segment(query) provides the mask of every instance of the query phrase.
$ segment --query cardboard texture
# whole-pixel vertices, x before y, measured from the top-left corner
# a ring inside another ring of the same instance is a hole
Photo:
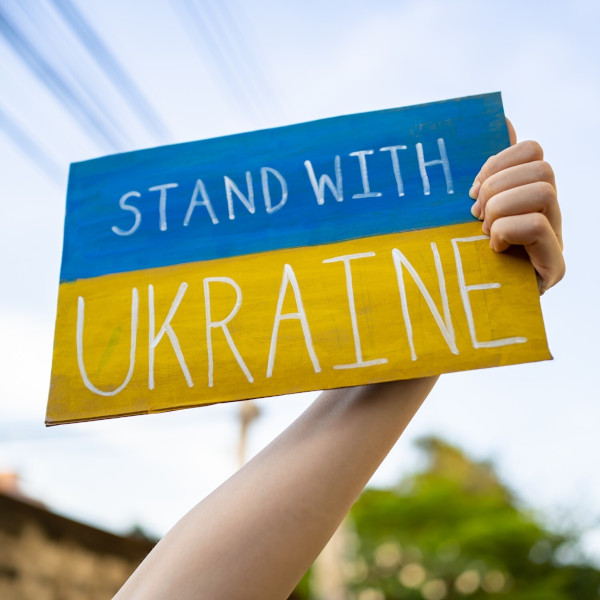
[[[500,95],[496,93],[397,109],[340,117],[303,124],[110,156],[71,165],[47,425],[159,411],[214,403],[549,359],[534,271],[526,257],[518,252],[495,254],[470,211],[469,185],[486,159],[509,145]]]

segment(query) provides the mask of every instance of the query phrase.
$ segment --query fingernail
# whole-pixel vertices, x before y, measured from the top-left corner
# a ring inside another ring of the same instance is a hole
[[[486,221],[484,221],[482,225],[482,229],[484,234],[487,235],[489,235],[490,231],[490,227],[488,225]]]
[[[475,179],[469,191],[469,196],[474,200],[476,200],[481,187],[481,185],[478,179]]]
[[[471,210],[471,212],[474,217],[478,219],[480,218],[481,212],[480,205],[477,201],[472,205]]]

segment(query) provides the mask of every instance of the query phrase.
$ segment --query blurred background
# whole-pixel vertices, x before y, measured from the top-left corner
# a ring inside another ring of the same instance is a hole
[[[254,405],[234,404],[46,429],[43,424],[49,379],[69,163],[112,153],[330,117],[500,90],[519,139],[538,139],[556,173],[563,213],[568,271],[564,282],[541,299],[553,361],[445,376],[376,475],[334,545],[297,590],[300,598],[423,598],[429,600],[502,594],[521,599],[596,598],[600,557],[600,396],[597,383],[600,331],[597,233],[600,112],[600,4],[594,0],[546,1],[405,0],[269,2],[265,0],[0,0],[0,587],[1,598],[109,598],[151,544],[187,511],[276,435],[310,403],[315,393],[260,400]],[[65,564],[77,554],[74,548],[86,548],[79,584]],[[102,590],[89,587],[95,573],[106,573],[109,558],[112,570]],[[28,589],[8,597],[29,574]],[[62,539],[71,550],[58,549]]]

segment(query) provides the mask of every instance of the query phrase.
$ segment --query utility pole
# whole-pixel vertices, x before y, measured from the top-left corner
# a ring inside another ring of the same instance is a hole
[[[239,408],[240,432],[238,450],[238,462],[240,467],[245,464],[247,457],[247,442],[248,430],[251,423],[259,416],[260,412],[255,402],[251,400],[239,402]]]

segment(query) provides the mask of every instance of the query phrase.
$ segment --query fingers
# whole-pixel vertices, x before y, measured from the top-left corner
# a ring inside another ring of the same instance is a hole
[[[540,211],[526,214],[504,216],[495,220],[490,228],[490,246],[499,253],[505,250],[511,245],[522,245],[527,252],[534,267],[540,278],[540,290],[541,294],[561,280],[565,273],[565,265],[561,245],[548,219]]]
[[[543,151],[540,145],[534,141],[524,141],[508,148],[489,158],[483,166],[476,177],[470,190],[469,194],[474,200],[478,200],[478,194],[484,182],[493,175],[511,167],[537,161],[543,161]],[[474,211],[480,210],[479,202],[475,202]]]
[[[505,170],[492,176],[483,183],[478,198],[481,211],[478,216],[483,220],[483,232],[488,235],[493,222],[497,219],[505,216],[516,215],[538,212],[546,216],[562,248],[562,222],[553,172],[551,167],[545,161],[536,161],[523,165],[519,165]]]
[[[478,173],[469,194],[475,201],[472,208],[473,215],[483,221],[482,226],[483,232],[490,237],[490,245],[496,252],[502,252],[512,245],[524,246],[539,277],[540,290],[541,294],[561,280],[565,272],[565,265],[563,257],[562,222],[557,196],[554,172],[548,163],[543,160],[543,150],[537,142],[527,141],[516,144],[489,158]]]

